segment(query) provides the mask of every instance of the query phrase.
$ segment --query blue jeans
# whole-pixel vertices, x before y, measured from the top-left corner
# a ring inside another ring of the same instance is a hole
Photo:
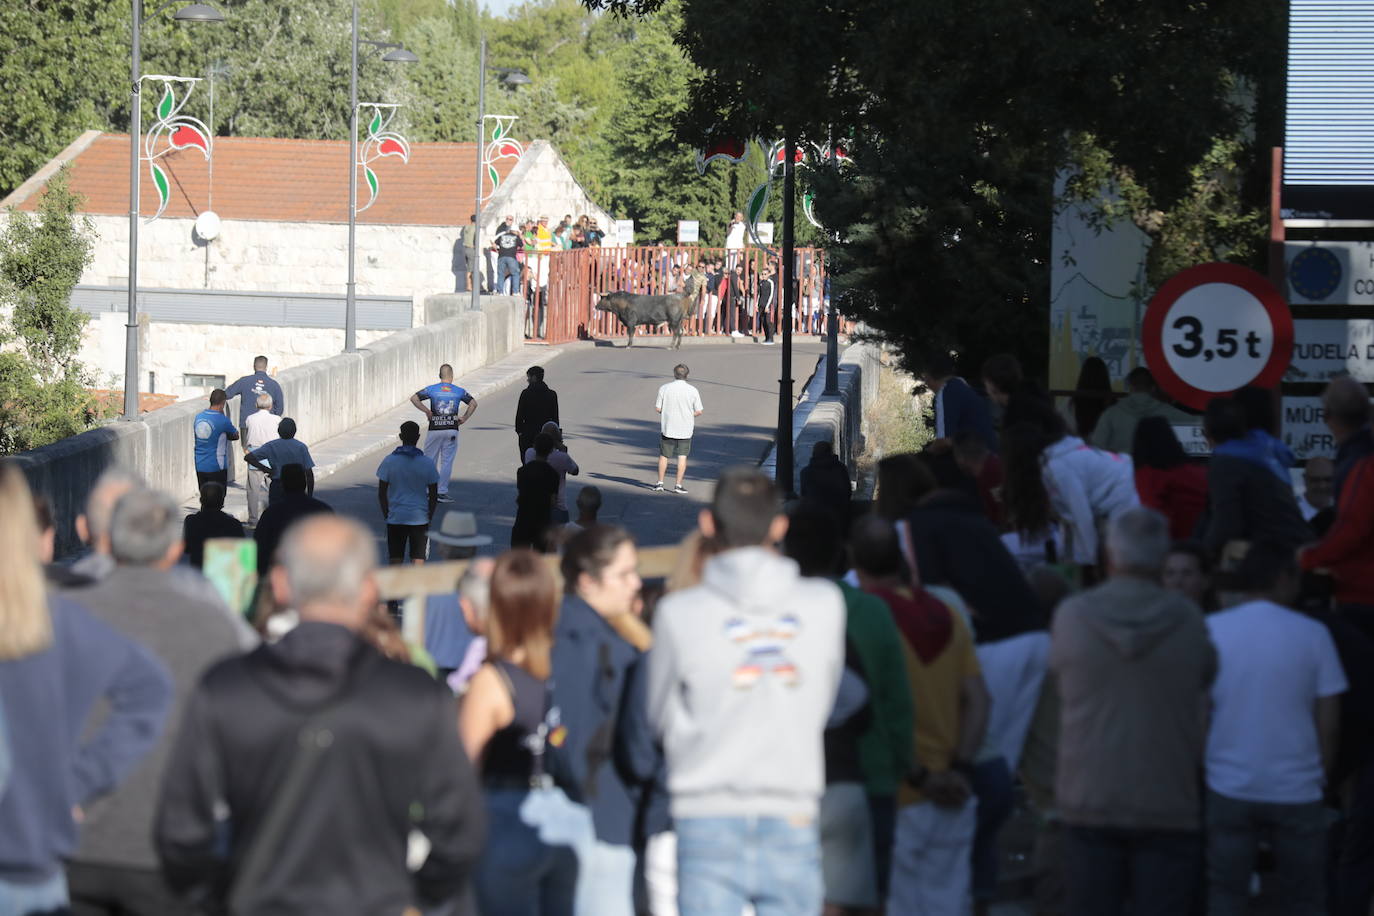
[[[524,790],[514,789],[488,789],[485,793],[489,827],[487,843],[476,870],[474,884],[479,911],[485,916],[572,916],[578,875],[576,849],[585,843],[592,826],[583,809],[573,805],[559,789]]]
[[[801,825],[779,818],[757,817],[675,818],[678,862],[678,906],[680,916],[718,916],[740,912],[745,904],[752,903],[757,916],[798,916],[820,913],[824,901],[818,828],[814,818]]]
[[[33,884],[24,884],[0,880],[0,913],[4,916],[37,916],[44,913],[65,912],[68,902],[68,895],[64,872],[60,871],[41,883]]]
[[[1012,812],[1014,805],[1013,779],[1005,759],[1000,756],[975,765],[972,775],[972,789],[977,799],[977,822],[972,851],[972,886],[974,900],[991,901],[997,896],[998,850],[997,840],[1000,830]]]
[[[1112,916],[1129,913],[1133,916],[1177,916],[1191,912],[1201,862],[1202,836],[1193,832],[1066,826],[1063,835],[1063,855],[1069,916]]]
[[[521,263],[514,257],[499,257],[497,264],[497,292],[506,295],[517,295],[523,293],[520,289]],[[505,281],[510,278],[510,285]]]
[[[1286,916],[1323,916],[1327,913],[1325,893],[1325,855],[1329,819],[1321,801],[1307,804],[1277,804],[1237,800],[1209,791],[1206,799],[1208,916],[1227,916],[1249,912],[1249,887],[1259,840],[1267,837],[1274,856],[1279,909]]]

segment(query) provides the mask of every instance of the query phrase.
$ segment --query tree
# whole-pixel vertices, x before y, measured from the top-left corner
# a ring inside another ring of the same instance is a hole
[[[35,214],[9,208],[6,227],[0,238],[0,312],[8,319],[0,329],[0,453],[34,448],[87,429],[98,413],[87,387],[89,375],[76,358],[87,316],[69,305],[71,293],[91,259],[93,226],[76,215],[81,200],[69,191],[66,167],[48,182]]]
[[[1056,174],[1074,168],[1080,138],[1089,138],[1113,171],[1147,190],[1150,209],[1166,213],[1197,191],[1197,170],[1220,141],[1236,137],[1247,110],[1237,82],[1262,78],[1282,41],[1276,0],[1256,4],[1229,0],[1119,4],[1081,0],[794,0],[782,16],[772,6],[720,0],[681,0],[683,13],[675,38],[700,72],[675,123],[679,139],[698,145],[716,130],[730,135],[774,137],[786,132],[801,141],[823,145],[832,134],[843,139],[853,166],[804,173],[817,192],[816,213],[839,242],[833,260],[841,310],[868,323],[902,352],[913,369],[934,349],[959,349],[973,364],[989,350],[1014,349],[1035,367],[1045,356],[1049,236]],[[589,5],[644,15],[661,6],[661,0],[585,0]],[[1274,124],[1271,97],[1258,97],[1256,125]]]

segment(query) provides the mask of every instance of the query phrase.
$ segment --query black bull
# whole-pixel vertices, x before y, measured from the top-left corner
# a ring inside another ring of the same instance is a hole
[[[627,347],[632,347],[636,330],[640,326],[656,327],[666,323],[673,336],[671,348],[680,349],[684,321],[691,317],[695,309],[700,282],[696,275],[690,275],[681,294],[663,295],[634,294],[622,291],[612,292],[601,297],[595,310],[608,312],[615,315],[628,332]]]

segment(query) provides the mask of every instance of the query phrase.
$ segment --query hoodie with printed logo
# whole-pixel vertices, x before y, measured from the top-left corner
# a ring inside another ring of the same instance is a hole
[[[845,604],[837,585],[825,580],[801,577],[796,563],[764,547],[733,548],[707,561],[701,585],[665,596],[655,612],[653,648],[649,654],[648,715],[666,754],[672,814],[675,818],[737,816],[815,818],[824,785],[823,733],[837,693],[845,658]]]

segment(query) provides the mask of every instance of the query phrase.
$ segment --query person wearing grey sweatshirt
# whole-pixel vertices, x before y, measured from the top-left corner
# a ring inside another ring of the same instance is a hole
[[[819,913],[823,898],[817,816],[824,785],[823,732],[835,701],[844,665],[845,604],[834,583],[801,577],[796,563],[773,550],[788,526],[774,483],[754,469],[727,469],[717,484],[711,506],[700,515],[700,530],[724,550],[706,562],[701,585],[665,596],[654,615],[654,645],[649,654],[648,717],[665,750],[670,807],[678,842],[678,905],[681,916],[739,912],[747,902],[761,911]]]

